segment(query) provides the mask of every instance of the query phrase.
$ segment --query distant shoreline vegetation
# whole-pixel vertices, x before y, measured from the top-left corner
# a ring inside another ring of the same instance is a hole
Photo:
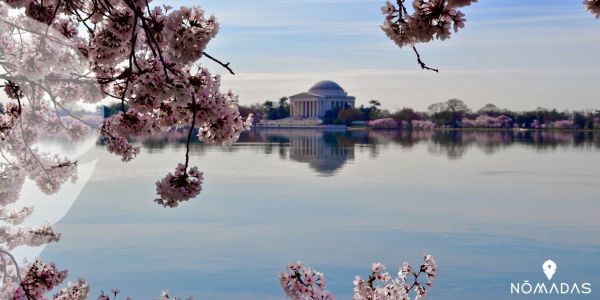
[[[591,109],[580,111],[559,111],[555,109],[540,108],[524,111],[516,111],[498,107],[493,104],[487,104],[475,111],[468,107],[461,99],[451,99],[444,102],[435,103],[429,106],[427,112],[418,112],[411,108],[404,108],[391,112],[386,109],[381,109],[381,103],[376,100],[371,100],[368,106],[362,105],[357,108],[347,106],[327,111],[322,121],[326,125],[342,125],[375,129],[543,129],[566,130],[600,130],[600,110]],[[239,105],[240,115],[245,116],[251,113],[255,116],[256,123],[262,120],[276,120],[290,117],[290,106],[288,97],[283,97],[276,101],[266,101],[262,104]],[[121,104],[115,104],[103,107],[103,115],[107,117],[121,111]]]
[[[323,124],[341,125],[367,127],[374,129],[505,129],[513,128],[520,129],[549,129],[572,130],[600,130],[600,110],[570,111],[559,111],[555,109],[540,108],[526,111],[515,111],[498,107],[493,104],[487,104],[475,111],[468,107],[461,99],[451,99],[444,102],[435,103],[429,106],[427,112],[418,112],[411,108],[404,108],[391,112],[385,109],[381,109],[381,103],[376,100],[371,100],[368,106],[362,105],[358,108],[350,107],[345,107],[327,111],[323,120]],[[253,113],[256,120],[266,119],[271,120],[281,119],[289,117],[289,99],[284,97],[277,102],[267,101],[262,104],[255,104],[248,106],[239,105],[242,115]]]

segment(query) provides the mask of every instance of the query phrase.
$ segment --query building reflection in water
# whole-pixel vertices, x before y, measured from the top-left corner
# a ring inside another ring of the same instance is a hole
[[[287,132],[290,142],[290,160],[299,162],[306,163],[321,175],[330,176],[340,169],[349,160],[353,160],[355,156],[355,147],[351,140],[345,139],[343,135],[332,133],[309,130],[293,130]]]
[[[421,144],[429,154],[441,156],[454,160],[462,158],[471,149],[478,149],[489,155],[493,155],[499,151],[516,146],[522,146],[539,151],[554,150],[561,147],[569,147],[599,151],[600,147],[600,132],[562,131],[530,131],[522,132],[509,130],[503,131],[463,131],[447,130],[425,131],[371,131],[361,130],[339,131],[327,131],[311,129],[257,129],[243,134],[237,143],[229,147],[211,146],[196,142],[191,146],[195,155],[202,155],[215,147],[224,152],[236,152],[242,150],[251,150],[270,155],[275,153],[282,159],[306,164],[322,176],[331,176],[342,170],[346,163],[355,159],[356,152],[368,151],[371,157],[377,157],[384,148],[392,146],[409,149]],[[140,141],[145,151],[152,153],[162,151],[166,148],[184,148],[187,134],[187,132],[173,132],[163,137],[156,137]]]

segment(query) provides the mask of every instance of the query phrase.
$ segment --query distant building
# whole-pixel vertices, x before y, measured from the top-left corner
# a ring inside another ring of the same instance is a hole
[[[332,81],[320,81],[311,87],[309,91],[295,95],[290,97],[290,114],[292,118],[309,118],[322,119],[327,111],[337,108],[341,108],[347,106],[354,107],[355,103],[355,97],[351,96],[340,86],[336,83]]]

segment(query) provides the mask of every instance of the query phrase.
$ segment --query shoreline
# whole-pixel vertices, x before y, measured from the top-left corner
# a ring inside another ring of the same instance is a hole
[[[441,131],[439,132],[448,131],[483,131],[506,132],[600,132],[600,129],[567,129],[545,128],[471,128],[442,128],[420,129],[421,128],[413,129],[380,129],[365,127],[352,127],[340,125],[328,126],[257,126],[253,125],[251,130],[289,129],[291,130],[298,129],[306,130],[341,131]]]

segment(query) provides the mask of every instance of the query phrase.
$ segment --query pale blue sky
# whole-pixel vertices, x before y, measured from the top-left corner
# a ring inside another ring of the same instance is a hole
[[[483,0],[463,10],[467,16],[467,27],[445,42],[438,41],[418,46],[426,63],[441,70],[440,74],[420,70],[411,50],[397,48],[378,28],[383,19],[379,9],[384,0],[210,0],[194,1],[168,1],[173,6],[200,4],[208,13],[215,14],[221,23],[221,32],[209,45],[208,52],[231,63],[238,75],[223,77],[223,87],[234,89],[240,96],[240,103],[247,104],[287,96],[307,90],[313,83],[324,79],[335,80],[362,104],[374,98],[380,100],[386,108],[393,109],[408,106],[423,110],[431,103],[455,97],[462,99],[475,109],[489,102],[516,109],[527,109],[539,106],[574,109],[599,108],[600,74],[600,22],[585,10],[580,0]],[[207,62],[213,72],[225,73],[218,65]]]

